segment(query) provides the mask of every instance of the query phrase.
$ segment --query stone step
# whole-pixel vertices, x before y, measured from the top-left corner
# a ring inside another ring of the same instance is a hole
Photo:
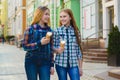
[[[99,52],[100,53],[92,52],[83,52],[83,56],[87,55],[88,56],[102,57],[107,57],[107,53],[103,53]]]
[[[85,50],[86,47],[87,48],[105,48],[105,43],[104,39],[100,38],[90,38],[88,40],[84,40],[83,39],[82,44]]]
[[[90,56],[85,55],[84,54],[83,59],[96,60],[107,61],[107,57],[102,57]]]
[[[102,63],[107,63],[107,49],[87,49],[83,51],[83,60],[86,62],[94,62],[97,63],[95,62]]]
[[[99,49],[101,48],[97,49],[93,48],[95,49],[86,49],[83,51],[92,52],[96,52],[107,53],[107,49]]]
[[[115,78],[120,79],[120,69],[115,69],[108,71],[108,75]]]
[[[107,60],[103,60],[105,61],[101,60],[93,60],[87,59],[83,59],[84,62],[97,63],[107,63]]]

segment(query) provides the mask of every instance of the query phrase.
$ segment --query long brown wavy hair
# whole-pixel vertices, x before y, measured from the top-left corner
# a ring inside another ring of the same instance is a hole
[[[73,28],[77,39],[77,42],[81,50],[82,53],[81,42],[81,38],[80,40],[81,36],[80,34],[79,36],[80,32],[76,23],[75,19],[71,10],[69,9],[64,9],[60,11],[63,12],[64,12],[68,14],[71,18],[70,25],[72,25]],[[62,23],[60,21],[60,26],[62,26]]]
[[[33,19],[31,23],[31,25],[38,23],[39,23],[39,22],[41,19],[43,15],[46,10],[50,10],[45,6],[40,6],[35,10],[34,14]],[[48,25],[50,26],[50,18],[48,24],[45,25]]]

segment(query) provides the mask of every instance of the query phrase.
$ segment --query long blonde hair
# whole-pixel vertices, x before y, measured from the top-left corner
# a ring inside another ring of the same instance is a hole
[[[80,40],[81,36],[81,35],[78,34],[80,33],[77,25],[75,19],[71,10],[69,9],[64,9],[60,11],[63,12],[64,12],[68,14],[71,18],[70,25],[72,25],[73,28],[77,39],[77,42],[82,52],[81,43],[81,38]],[[62,26],[62,23],[60,21],[60,26]]]
[[[33,19],[31,23],[31,25],[38,23],[39,23],[39,22],[41,19],[43,15],[46,10],[50,10],[45,6],[39,6],[34,13]],[[49,21],[47,25],[51,26],[50,25],[50,18]]]

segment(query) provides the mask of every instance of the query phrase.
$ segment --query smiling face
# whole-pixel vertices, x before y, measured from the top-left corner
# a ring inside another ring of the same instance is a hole
[[[43,23],[44,23],[48,24],[50,17],[50,12],[47,8],[47,10],[45,10],[42,17],[40,21]]]
[[[60,22],[62,25],[69,26],[70,24],[71,17],[68,15],[69,14],[63,11],[60,13]]]

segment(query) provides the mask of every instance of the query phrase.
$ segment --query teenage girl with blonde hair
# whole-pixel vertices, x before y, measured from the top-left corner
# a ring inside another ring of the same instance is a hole
[[[25,31],[23,43],[23,47],[25,51],[27,51],[25,58],[25,69],[27,77],[27,80],[37,80],[37,76],[39,76],[39,80],[50,80],[50,74],[53,74],[54,72],[54,70],[53,65],[54,67],[53,61],[54,63],[53,58],[53,54],[52,45],[53,47],[52,37],[48,38],[45,37],[47,33],[48,32],[52,32],[51,28],[49,27],[50,19],[50,11],[47,7],[43,6],[42,7],[38,7],[35,12],[34,15],[32,22],[29,28]]]

